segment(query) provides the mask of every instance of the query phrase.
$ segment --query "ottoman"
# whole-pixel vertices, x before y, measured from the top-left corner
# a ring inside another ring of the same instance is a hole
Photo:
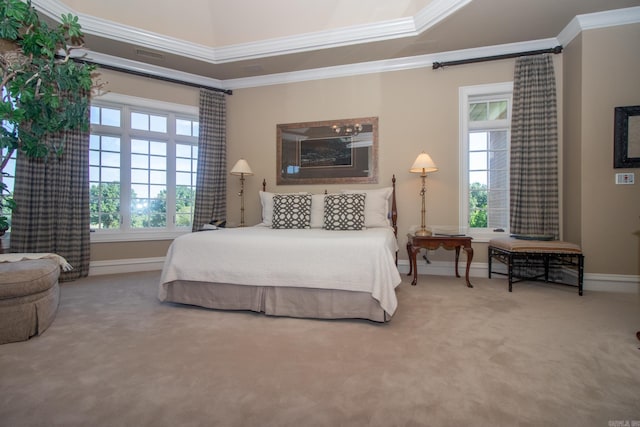
[[[27,340],[33,336],[42,334],[50,325],[53,321],[57,312],[59,301],[59,287],[58,280],[60,272],[60,265],[54,259],[39,259],[0,263],[0,344]]]

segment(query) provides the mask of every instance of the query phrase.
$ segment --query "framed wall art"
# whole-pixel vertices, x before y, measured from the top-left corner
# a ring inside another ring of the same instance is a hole
[[[351,183],[378,183],[378,117],[363,118],[284,124],[277,124],[277,185]]]
[[[615,107],[614,144],[614,168],[636,168],[640,167],[640,106]]]

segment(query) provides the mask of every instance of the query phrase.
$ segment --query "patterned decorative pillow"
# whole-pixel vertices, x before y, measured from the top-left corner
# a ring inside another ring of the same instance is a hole
[[[344,194],[326,195],[324,199],[324,228],[328,230],[361,230],[365,228],[365,218],[364,214],[366,193],[354,193],[352,194]]]
[[[295,194],[281,195],[277,194],[273,196],[273,209],[272,228],[277,229],[299,229],[310,228],[311,203],[312,199],[310,194]]]

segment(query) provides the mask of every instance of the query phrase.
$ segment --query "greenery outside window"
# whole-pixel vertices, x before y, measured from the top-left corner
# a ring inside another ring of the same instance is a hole
[[[14,151],[3,170],[4,174],[0,175],[0,184],[5,194],[13,194],[14,188],[15,177],[16,157],[16,151]],[[7,206],[3,206],[2,212],[0,212],[2,214],[6,217],[9,227],[8,231],[10,232],[11,228],[11,223],[12,211]],[[3,147],[2,152],[2,159],[6,156],[8,149]]]
[[[90,205],[92,241],[116,241],[169,239],[186,232],[190,232],[195,199],[199,128],[197,108],[164,103],[119,95],[110,94],[93,100],[91,107],[90,178]]]
[[[467,229],[469,234],[482,241],[501,235],[508,235],[509,225],[509,150],[512,92],[512,83],[464,87],[460,89],[460,118],[461,130],[460,151],[461,155],[460,222]]]

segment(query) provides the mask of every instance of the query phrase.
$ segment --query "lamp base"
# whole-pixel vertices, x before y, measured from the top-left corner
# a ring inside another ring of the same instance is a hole
[[[429,230],[423,228],[423,229],[416,230],[414,233],[415,236],[423,236],[421,237],[427,236],[431,236],[432,234],[433,233]]]

